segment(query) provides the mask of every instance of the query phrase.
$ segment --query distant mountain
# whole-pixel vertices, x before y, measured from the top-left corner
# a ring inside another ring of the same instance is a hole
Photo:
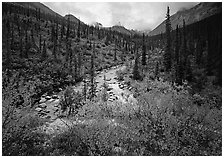
[[[178,25],[181,27],[183,23],[183,19],[185,19],[186,26],[187,25],[188,25],[196,22],[206,18],[212,15],[222,12],[222,3],[220,2],[202,2],[204,3],[200,3],[193,7],[189,9],[183,9],[180,11],[179,11],[170,17],[170,18],[172,29],[176,29],[176,25]],[[160,25],[155,28],[155,29],[148,33],[148,35],[152,36],[155,35],[166,32],[165,31],[165,19]]]
[[[104,26],[100,23],[98,22],[94,22],[89,25],[99,28],[102,28]]]
[[[71,22],[72,21],[76,23],[78,23],[80,21],[81,24],[85,24],[73,15],[72,14],[68,14],[63,17],[67,20],[69,17]]]
[[[27,8],[31,8],[35,10],[36,8],[39,9],[40,7],[40,11],[43,12],[48,13],[46,14],[56,15],[62,17],[61,15],[55,12],[48,7],[43,4],[39,2],[10,2],[15,5],[19,5]]]
[[[123,26],[116,25],[111,27],[110,27],[112,31],[116,31],[122,33],[123,34],[132,35],[134,32],[130,30],[129,30]]]

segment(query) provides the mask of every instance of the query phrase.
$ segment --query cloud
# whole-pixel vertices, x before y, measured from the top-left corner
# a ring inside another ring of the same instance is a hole
[[[112,26],[118,24],[119,22],[125,27],[129,29],[146,30],[153,29],[163,21],[165,17],[167,6],[170,6],[171,11],[171,15],[175,13],[179,10],[185,8],[189,8],[197,4],[196,2],[158,2],[160,3],[152,2],[54,2],[56,3],[50,2],[44,2],[45,6],[46,5],[63,16],[67,14],[72,14],[84,22],[88,24],[95,22],[100,22],[104,26]]]

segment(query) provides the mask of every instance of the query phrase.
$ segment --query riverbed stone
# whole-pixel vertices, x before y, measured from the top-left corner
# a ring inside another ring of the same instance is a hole
[[[37,106],[41,108],[46,108],[48,106],[44,103],[40,104]]]
[[[50,96],[46,96],[45,99],[50,100],[52,98]]]
[[[58,95],[54,95],[53,94],[52,99],[58,99],[60,97]]]
[[[39,108],[34,109],[39,112],[42,111],[42,108],[38,107]]]
[[[46,99],[41,97],[40,101],[39,102],[39,103],[43,103],[46,102]]]
[[[48,116],[43,117],[46,119],[50,119],[52,117],[48,115]]]
[[[107,91],[110,91],[114,88],[109,87],[108,87]]]

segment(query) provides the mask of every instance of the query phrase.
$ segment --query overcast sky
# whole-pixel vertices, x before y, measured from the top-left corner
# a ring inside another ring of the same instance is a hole
[[[42,2],[47,6],[56,12],[63,16],[67,14],[72,14],[87,24],[90,24],[94,22],[98,22],[102,24],[102,25],[106,27],[116,25],[120,22],[121,25],[129,29],[146,30],[153,29],[163,21],[165,17],[167,6],[170,6],[170,11],[171,15],[184,8],[188,8],[192,7],[198,3],[196,2],[121,2],[123,3],[115,2]]]

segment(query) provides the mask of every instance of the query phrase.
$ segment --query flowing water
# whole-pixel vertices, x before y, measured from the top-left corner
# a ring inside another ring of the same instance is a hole
[[[103,87],[104,79],[104,74],[106,78],[106,82],[108,85],[108,90],[107,92],[109,97],[108,100],[108,104],[112,103],[116,101],[122,103],[119,105],[123,105],[128,103],[129,106],[133,105],[137,102],[130,90],[131,88],[124,84],[124,82],[119,82],[117,79],[116,71],[125,69],[124,65],[120,66],[116,66],[104,71],[100,72],[98,72],[95,78],[95,80],[97,84],[97,93],[99,93]],[[79,120],[71,122],[72,121],[66,118],[58,118],[58,114],[60,113],[59,100],[60,96],[55,96],[51,97],[47,96],[49,97],[42,98],[43,101],[46,98],[50,99],[38,105],[36,109],[40,117],[43,117],[49,119],[50,121],[45,124],[45,125],[41,127],[46,133],[55,133],[55,131],[59,132],[64,130],[70,126],[74,124],[92,124],[97,121],[95,120],[85,120],[81,121]],[[83,82],[82,82],[72,88],[77,91],[81,91],[83,87]],[[111,124],[111,121],[116,123],[115,120],[105,120],[105,122],[110,122]]]

